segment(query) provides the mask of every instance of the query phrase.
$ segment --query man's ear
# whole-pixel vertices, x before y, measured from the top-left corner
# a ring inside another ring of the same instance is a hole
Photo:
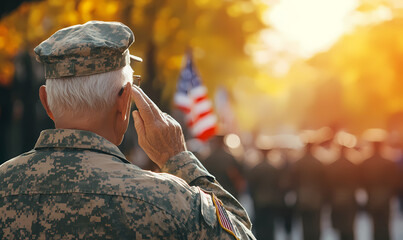
[[[48,105],[47,98],[46,86],[44,85],[42,85],[39,90],[39,94],[40,100],[43,106],[46,111],[47,115],[54,121],[54,117],[52,111],[51,113],[50,109]]]
[[[123,91],[123,93],[119,96],[117,101],[119,114],[120,114],[121,120],[126,120],[127,116],[127,112],[130,111],[131,92],[131,83],[127,83],[124,88]]]

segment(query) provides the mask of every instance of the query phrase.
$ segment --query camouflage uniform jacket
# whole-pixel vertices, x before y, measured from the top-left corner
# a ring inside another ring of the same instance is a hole
[[[240,204],[217,183],[191,152],[183,152],[169,159],[162,171],[168,173],[155,173],[143,170],[128,162],[116,146],[105,139],[93,133],[79,130],[53,129],[42,132],[33,150],[8,161],[0,166],[0,239],[213,239],[255,239],[250,231],[251,225],[247,214]],[[224,229],[222,222],[224,217],[217,212],[220,206],[225,207],[234,235]]]

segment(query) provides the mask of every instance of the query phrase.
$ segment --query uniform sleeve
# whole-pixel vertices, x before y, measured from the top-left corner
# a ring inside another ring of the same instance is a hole
[[[215,177],[208,172],[197,158],[190,152],[182,152],[169,159],[165,165],[161,170],[174,175],[183,179],[191,186],[196,186],[213,196],[217,197],[227,211],[236,228],[241,231],[247,231],[249,236],[251,235],[251,223],[247,213],[240,203],[215,180]]]

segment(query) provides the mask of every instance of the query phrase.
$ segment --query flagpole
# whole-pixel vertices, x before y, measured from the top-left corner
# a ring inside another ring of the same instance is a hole
[[[185,20],[185,27],[187,34],[186,46],[185,53],[186,53],[189,51],[191,51],[191,40],[193,36],[193,32],[192,23],[193,22],[191,18],[193,14],[192,13],[191,0],[186,0],[186,8],[187,8]]]

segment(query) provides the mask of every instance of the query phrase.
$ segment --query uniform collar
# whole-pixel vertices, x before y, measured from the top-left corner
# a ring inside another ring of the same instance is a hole
[[[34,149],[49,148],[65,148],[82,149],[93,150],[103,152],[108,154],[113,155],[121,159],[125,164],[130,162],[125,158],[124,154],[120,151],[118,147],[104,138],[94,133],[89,131],[69,129],[48,129],[41,132]]]

